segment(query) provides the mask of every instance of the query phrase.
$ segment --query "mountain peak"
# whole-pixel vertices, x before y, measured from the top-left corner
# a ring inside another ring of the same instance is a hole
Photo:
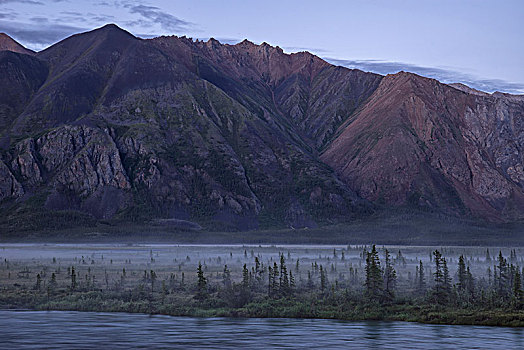
[[[237,45],[250,46],[254,46],[257,44],[255,44],[251,41],[247,39],[244,39],[244,40],[236,44]]]
[[[27,49],[5,33],[0,33],[0,51],[10,51],[25,54],[33,55],[35,53],[34,52],[28,49]]]
[[[122,29],[117,25],[113,23],[109,23],[107,24],[103,25],[105,26],[100,27],[100,29],[104,29],[108,30],[111,29],[122,30],[124,29]]]
[[[121,28],[115,24],[113,23],[108,23],[110,24],[105,24],[104,26],[97,28],[87,33],[114,33],[125,34],[129,36],[135,37],[134,35],[127,31]]]

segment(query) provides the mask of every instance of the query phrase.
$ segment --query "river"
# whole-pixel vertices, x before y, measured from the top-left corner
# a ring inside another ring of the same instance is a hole
[[[137,314],[59,311],[16,311],[0,310],[0,349],[212,349],[234,348],[238,349],[292,349],[296,348],[339,349],[524,349],[524,328],[434,325],[403,322],[354,322],[331,320],[287,319],[193,318]]]

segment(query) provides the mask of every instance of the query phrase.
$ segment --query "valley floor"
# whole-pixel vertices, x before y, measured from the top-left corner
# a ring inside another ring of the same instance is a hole
[[[382,246],[375,249],[362,245],[260,245],[120,244],[74,244],[0,243],[0,309],[64,310],[143,313],[203,317],[317,318],[349,320],[375,320],[408,321],[439,324],[459,324],[524,327],[524,302],[520,272],[524,262],[524,248],[400,246]],[[436,271],[436,251],[445,258],[448,282],[439,281]],[[370,258],[374,251],[377,259],[378,284],[375,291],[370,288]],[[461,260],[467,268],[467,287],[461,275]],[[394,283],[385,283],[386,273],[392,269],[394,273]]]

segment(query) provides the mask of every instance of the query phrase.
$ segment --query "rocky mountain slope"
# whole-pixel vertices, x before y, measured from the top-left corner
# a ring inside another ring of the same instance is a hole
[[[434,207],[449,211],[488,217],[493,220],[521,218],[524,206],[523,183],[524,102],[502,94],[486,95],[460,91],[437,81],[402,72],[385,77],[366,105],[348,120],[320,158],[331,166],[363,197],[373,201],[383,200],[387,203],[398,204],[409,202],[419,205]]]
[[[208,229],[246,229],[281,226],[306,227],[349,220],[393,206],[414,206],[465,217],[485,217],[496,222],[518,220],[524,216],[523,129],[524,99],[506,94],[484,94],[403,72],[385,76],[334,66],[306,52],[286,54],[278,47],[244,41],[235,45],[224,45],[213,39],[205,42],[182,37],[164,37],[142,40],[111,24],[93,31],[75,35],[37,53],[0,51],[0,204],[4,217],[0,224],[10,230],[36,218],[53,227],[88,225],[98,222],[197,222]]]
[[[10,37],[5,33],[0,33],[0,51],[8,51],[20,53],[29,55],[33,55],[34,51],[27,49]]]

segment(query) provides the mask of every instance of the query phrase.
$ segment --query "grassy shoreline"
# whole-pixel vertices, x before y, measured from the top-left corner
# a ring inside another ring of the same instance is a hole
[[[273,299],[265,297],[258,298],[241,307],[230,307],[220,303],[219,299],[210,299],[203,302],[195,299],[188,295],[170,295],[168,300],[145,300],[127,301],[110,293],[100,291],[92,292],[69,294],[65,293],[51,297],[34,293],[0,294],[0,309],[9,310],[58,311],[107,312],[119,312],[191,317],[275,318],[320,319],[329,319],[349,321],[393,321],[416,322],[426,324],[524,327],[524,311],[508,308],[485,309],[459,308],[452,306],[431,305],[420,300],[408,301],[401,301],[387,305],[360,302],[355,300],[345,301],[337,297],[327,298],[316,295],[310,295],[305,298],[291,298]]]

